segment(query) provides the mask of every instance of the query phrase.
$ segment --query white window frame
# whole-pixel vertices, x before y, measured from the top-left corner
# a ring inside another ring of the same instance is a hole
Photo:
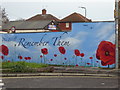
[[[66,28],[69,28],[70,24],[68,23],[66,23]]]

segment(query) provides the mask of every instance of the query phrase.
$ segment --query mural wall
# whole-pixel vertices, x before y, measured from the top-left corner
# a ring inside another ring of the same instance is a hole
[[[2,43],[0,46],[3,49],[1,50],[0,51],[0,58],[4,61],[22,61],[40,63],[52,64],[61,65],[68,65],[83,66],[102,67],[111,67],[115,67],[115,23],[113,22],[96,22],[92,23],[73,23],[72,26],[72,31],[70,32],[55,32],[37,33],[33,33],[13,34],[1,34]]]

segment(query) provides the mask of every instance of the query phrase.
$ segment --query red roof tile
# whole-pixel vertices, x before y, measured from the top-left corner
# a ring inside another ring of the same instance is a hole
[[[62,19],[61,22],[91,22],[91,20],[86,18],[80,14],[78,13],[72,13],[72,14]]]
[[[50,14],[44,14],[46,15],[41,14],[37,14],[39,15],[36,15],[26,20],[27,21],[33,21],[46,20],[52,20],[59,21],[59,19]]]

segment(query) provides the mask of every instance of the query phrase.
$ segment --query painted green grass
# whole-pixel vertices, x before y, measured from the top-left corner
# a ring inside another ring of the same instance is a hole
[[[18,61],[20,62],[2,62],[2,66],[3,70],[5,68],[10,68],[16,65],[22,65],[26,67],[34,68],[38,68],[47,67],[50,65],[38,63],[30,63],[22,61]]]
[[[47,67],[50,65],[44,64],[34,63],[30,63],[23,61],[20,61],[16,62],[2,62],[2,66],[3,72],[36,72],[36,70],[34,69],[39,68]],[[7,70],[4,70],[5,69]]]

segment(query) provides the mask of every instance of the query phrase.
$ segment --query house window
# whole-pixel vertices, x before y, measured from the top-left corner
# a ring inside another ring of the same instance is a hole
[[[69,23],[66,23],[66,28],[69,28]]]

